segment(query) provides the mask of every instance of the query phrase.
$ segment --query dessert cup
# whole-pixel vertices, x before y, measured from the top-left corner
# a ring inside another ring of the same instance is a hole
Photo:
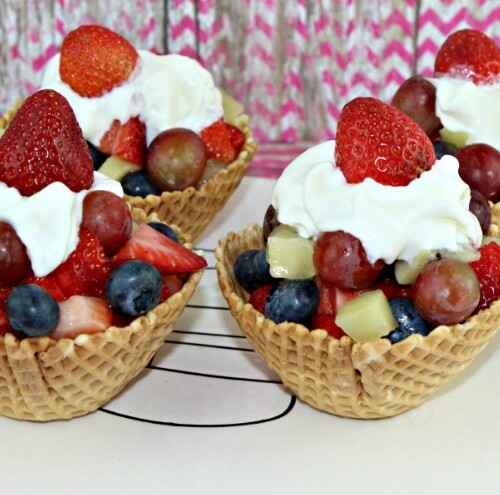
[[[277,325],[247,303],[248,295],[238,283],[233,271],[234,263],[239,254],[249,249],[260,249],[264,247],[261,226],[252,223],[244,231],[230,233],[220,240],[215,252],[217,276],[221,290],[237,323],[255,350],[271,369],[278,374],[286,387],[301,400],[318,409],[339,416],[355,418],[386,418],[402,413],[419,405],[468,366],[472,360],[488,343],[500,326],[500,301],[496,301],[490,308],[481,311],[462,324],[436,327],[427,337],[415,334],[395,345],[385,338],[359,345],[346,335],[339,340],[332,337],[323,329],[309,330],[303,325],[285,322]],[[490,235],[499,235],[500,205],[494,205]]]
[[[112,326],[104,332],[90,335],[81,334],[74,339],[64,338],[56,341],[47,336],[18,340],[12,333],[0,337],[0,414],[18,419],[37,421],[48,421],[72,418],[93,412],[116,395],[137,375],[144,369],[171,331],[201,279],[203,270],[190,274],[180,291],[174,294],[147,313],[135,319],[128,325],[122,328]],[[133,216],[136,221],[159,221],[157,215],[146,216],[142,211]],[[181,237],[183,233],[177,229]]]

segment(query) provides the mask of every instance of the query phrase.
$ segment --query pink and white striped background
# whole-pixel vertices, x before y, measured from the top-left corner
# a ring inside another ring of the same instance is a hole
[[[339,112],[346,101],[360,95],[374,95],[388,102],[402,81],[414,73],[431,74],[436,52],[447,35],[459,28],[476,27],[500,40],[500,5],[494,0],[457,1],[451,0],[185,0],[124,0],[120,2],[105,0],[1,0],[0,5],[0,111],[5,111],[19,95],[26,96],[38,88],[46,61],[58,50],[65,34],[82,23],[98,23],[106,25],[128,38],[135,46],[161,52],[181,53],[196,58],[211,71],[217,83],[244,103],[260,146],[250,173],[276,176],[288,160],[311,143],[333,137]]]

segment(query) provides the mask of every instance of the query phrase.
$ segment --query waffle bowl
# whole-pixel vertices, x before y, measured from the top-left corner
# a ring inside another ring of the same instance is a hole
[[[50,421],[77,417],[94,411],[114,397],[137,375],[143,370],[167,337],[198,285],[203,274],[202,270],[190,274],[182,289],[144,315],[133,320],[128,326],[121,328],[112,326],[104,332],[91,335],[80,335],[73,339],[61,339],[56,341],[48,337],[17,339],[12,333],[0,337],[0,414],[18,419],[37,421]],[[146,220],[159,220],[155,214]],[[140,213],[139,218],[135,216],[135,220],[145,220]]]
[[[131,206],[132,211],[141,210],[147,215],[156,213],[161,221],[178,226],[189,241],[194,241],[225,205],[242,180],[254,155],[257,145],[249,125],[249,116],[241,115],[235,120],[235,125],[245,133],[245,143],[235,161],[218,171],[214,177],[203,184],[200,188],[190,187],[182,191],[164,192],[160,195],[149,195],[145,198],[137,196],[123,196]],[[6,128],[24,102],[20,97],[11,109],[0,118],[0,131]]]
[[[284,385],[301,400],[318,409],[338,416],[369,419],[390,417],[404,412],[419,405],[468,366],[472,360],[488,343],[500,326],[500,301],[496,301],[489,309],[481,311],[462,324],[437,327],[426,337],[416,334],[396,344],[391,344],[387,338],[360,344],[345,336],[337,340],[321,329],[310,331],[303,325],[285,322],[277,325],[247,303],[248,295],[236,280],[233,270],[234,263],[239,254],[248,249],[259,249],[264,247],[261,227],[252,223],[243,231],[230,233],[220,241],[215,253],[217,274],[221,290],[236,321],[254,349],[273,371],[279,375]],[[498,235],[500,222],[500,204],[493,208],[492,235]]]

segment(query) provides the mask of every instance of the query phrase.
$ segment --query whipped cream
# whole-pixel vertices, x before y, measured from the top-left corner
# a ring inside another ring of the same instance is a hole
[[[105,190],[122,197],[123,191],[120,183],[94,171],[94,180],[90,189],[75,193],[61,182],[55,182],[29,197],[22,196],[17,189],[0,182],[0,219],[11,224],[26,248],[34,274],[39,277],[47,275],[67,259],[78,243],[78,232],[82,217],[82,206],[84,198],[89,192],[97,190]]]
[[[183,127],[198,132],[223,117],[222,94],[215,85],[211,74],[195,60],[185,56],[175,54],[157,55],[147,51],[139,50],[139,63],[127,81],[100,97],[90,98],[80,96],[60,79],[59,70],[60,54],[55,55],[48,64],[42,80],[42,89],[54,89],[65,96],[74,111],[85,138],[97,146],[115,118],[124,124],[131,116],[138,116],[146,124],[148,145],[162,130],[178,127]]]
[[[446,129],[453,132],[461,131],[467,133],[466,144],[481,143],[486,143],[500,150],[500,83],[480,85],[476,85],[472,81],[447,78],[434,78],[429,80],[436,88],[436,114]]]
[[[342,230],[360,239],[371,262],[382,258],[388,265],[398,259],[410,262],[423,250],[446,250],[454,252],[479,248],[482,238],[482,232],[478,221],[468,208],[470,200],[470,189],[458,174],[458,162],[454,157],[446,155],[408,185],[399,187],[382,185],[369,178],[358,184],[348,184],[341,170],[336,167],[334,160],[334,141],[327,141],[308,149],[289,164],[280,177],[273,192],[272,205],[277,209],[279,222],[294,227],[302,237],[315,239],[322,232]]]

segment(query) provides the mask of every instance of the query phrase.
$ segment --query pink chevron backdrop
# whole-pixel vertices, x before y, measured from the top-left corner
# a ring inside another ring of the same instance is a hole
[[[83,23],[98,23],[106,25],[125,36],[138,47],[161,52],[181,53],[196,58],[211,71],[217,83],[243,102],[252,120],[253,129],[260,143],[293,143],[295,151],[309,142],[333,137],[339,112],[347,100],[360,95],[374,95],[388,102],[402,81],[414,73],[431,74],[436,52],[447,35],[459,28],[475,27],[500,40],[500,4],[491,0],[460,1],[443,0],[297,0],[293,2],[280,0],[126,0],[117,3],[106,0],[1,0],[0,5],[0,111],[5,111],[19,95],[26,96],[38,87],[45,64],[58,50],[65,33]],[[271,164],[285,152],[279,145],[270,147],[269,156],[265,155],[266,146],[261,146],[259,157]]]

